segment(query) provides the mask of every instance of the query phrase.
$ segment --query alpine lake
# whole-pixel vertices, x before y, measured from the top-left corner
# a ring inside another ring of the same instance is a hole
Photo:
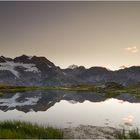
[[[11,120],[17,120],[34,123],[45,126],[52,126],[58,128],[63,128],[74,127],[80,125],[106,126],[110,126],[113,127],[118,128],[122,126],[132,127],[136,127],[140,128],[140,100],[136,98],[132,95],[128,93],[124,93],[115,97],[115,98],[103,96],[103,95],[95,92],[79,91],[51,90],[34,90],[30,91],[11,93],[6,93],[0,97],[0,121]]]

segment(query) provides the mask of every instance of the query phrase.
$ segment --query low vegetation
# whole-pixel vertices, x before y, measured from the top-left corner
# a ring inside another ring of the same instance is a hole
[[[16,121],[7,121],[3,122],[0,122],[0,139],[62,139],[63,137],[63,132],[61,130],[50,127],[47,128],[36,125],[38,124],[33,124],[24,122]]]
[[[140,84],[133,85],[129,86],[123,86],[120,84],[113,82],[108,82],[106,83],[101,85],[87,84],[66,86],[56,87],[48,87],[43,89],[48,90],[58,90],[69,91],[84,92],[96,92],[108,98],[115,97],[123,93],[127,93],[135,95],[138,98],[140,98]]]
[[[5,92],[6,93],[12,93],[21,92],[37,90],[53,90],[68,91],[85,92],[96,92],[102,95],[103,96],[108,98],[115,97],[123,93],[127,93],[135,95],[135,97],[140,98],[140,83],[135,84],[127,86],[123,86],[120,84],[113,82],[107,82],[104,84],[99,85],[91,84],[82,84],[76,85],[62,86],[46,87],[37,87],[29,86],[31,87],[23,86],[16,86],[4,85],[0,85],[0,96],[3,96]]]
[[[0,139],[62,139],[64,138],[63,131],[60,129],[58,129],[50,127],[43,127],[36,124],[26,123],[28,122],[12,121],[3,121],[5,122],[0,122]],[[113,134],[112,134],[114,138],[119,139],[140,139],[140,132],[138,128],[135,128],[130,130],[122,129],[116,129]]]
[[[4,95],[4,93],[10,93],[23,92],[28,91],[37,90],[40,88],[36,87],[30,87],[22,86],[18,86],[4,85],[0,85],[0,97]]]
[[[115,133],[115,138],[118,139],[140,139],[140,132],[138,128],[135,128],[131,130],[121,129],[123,130],[117,130]]]
[[[0,92],[0,97],[4,95],[2,94],[4,93]]]
[[[79,91],[80,92],[85,91],[89,92],[93,91],[91,92],[96,91],[96,86],[94,85],[88,85],[84,84],[86,85],[73,85],[67,86],[63,86],[57,87],[59,86],[55,87],[48,87],[43,89],[54,90],[58,90],[71,91]]]

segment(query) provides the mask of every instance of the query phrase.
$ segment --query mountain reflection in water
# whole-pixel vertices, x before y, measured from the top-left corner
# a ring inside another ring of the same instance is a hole
[[[106,98],[99,95],[99,94],[92,92],[83,92],[79,93],[73,92],[68,92],[68,93],[61,91],[62,92],[58,91],[29,91],[31,92],[15,93],[17,94],[9,93],[5,94],[4,96],[0,98],[0,110],[6,111],[16,109],[20,111],[26,112],[30,112],[30,110],[32,110],[36,112],[39,111],[45,111],[51,107],[57,102],[59,102],[62,100],[66,100],[72,103],[80,102],[81,103],[85,101],[86,100],[93,102],[100,102],[105,100]]]
[[[140,117],[140,113],[139,109],[140,107],[140,103],[132,96],[127,93],[120,96],[116,97],[116,99],[112,98],[108,99],[101,94],[92,92],[76,92],[54,91],[31,91],[33,92],[15,93],[17,94],[9,93],[6,94],[2,97],[0,97],[0,120],[20,120],[38,123],[43,125],[47,124],[55,126],[62,127],[76,126],[82,124],[86,125],[107,126],[111,126],[115,127],[118,125],[125,125],[130,126],[135,125],[139,127],[140,123],[139,119]]]

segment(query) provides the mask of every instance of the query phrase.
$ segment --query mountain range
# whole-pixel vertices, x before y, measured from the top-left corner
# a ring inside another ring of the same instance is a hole
[[[94,67],[88,68],[88,69],[83,66],[79,66],[73,65],[65,69],[61,69],[61,68],[57,66],[46,58],[42,57],[22,55],[13,59],[11,58],[6,57],[2,56],[0,58],[0,84],[20,85],[29,86],[60,86],[65,85],[86,84],[101,84],[107,82],[116,82],[121,84],[125,86],[125,85],[134,84],[140,82],[140,66],[134,66],[127,68],[121,69],[114,71],[108,70],[107,68],[101,67]]]

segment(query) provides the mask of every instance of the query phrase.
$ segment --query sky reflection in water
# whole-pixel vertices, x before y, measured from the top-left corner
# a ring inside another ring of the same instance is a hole
[[[112,98],[102,102],[93,102],[87,101],[87,100],[82,103],[76,103],[72,104],[71,101],[61,100],[61,101],[56,103],[56,104],[45,111],[39,111],[35,112],[33,111],[26,113],[16,110],[17,109],[7,111],[7,112],[0,111],[0,120],[21,120],[33,122],[45,125],[52,125],[58,127],[65,127],[76,126],[80,124],[98,126],[110,126],[117,127],[121,125],[135,126],[139,127],[140,125],[140,120],[139,122],[140,114],[140,110],[139,112],[140,107],[140,103],[132,103],[126,102]]]

